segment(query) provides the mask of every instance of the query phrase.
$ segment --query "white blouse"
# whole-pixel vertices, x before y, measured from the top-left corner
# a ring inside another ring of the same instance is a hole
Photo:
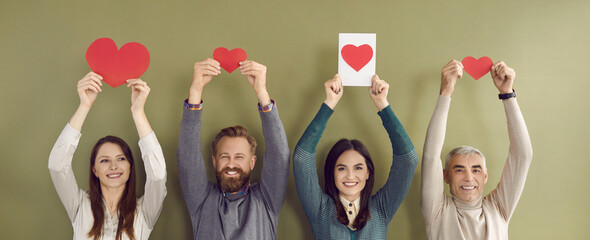
[[[360,197],[351,202],[346,199],[340,195],[339,196],[340,200],[342,204],[343,205],[349,220],[349,224],[348,227],[352,230],[356,230],[356,228],[353,228],[354,221],[357,215],[360,208]]]
[[[74,233],[73,239],[90,239],[87,234],[90,230],[94,221],[88,192],[78,187],[72,168],[72,159],[80,138],[81,134],[68,123],[62,131],[51,152],[48,165],[51,177],[57,192],[66,210],[73,227]],[[164,199],[167,193],[166,184],[166,165],[162,150],[154,132],[152,132],[139,141],[139,145],[146,173],[145,195],[137,199],[137,207],[134,222],[134,229],[135,239],[139,240],[148,239],[151,232],[161,211]],[[111,216],[105,202],[105,222],[103,226],[103,239],[115,239],[118,222],[118,215]],[[121,239],[129,239],[127,235],[123,234]]]

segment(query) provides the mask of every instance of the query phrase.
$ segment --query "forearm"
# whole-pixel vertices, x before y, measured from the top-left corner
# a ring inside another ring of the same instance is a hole
[[[91,106],[80,104],[70,120],[69,123],[71,127],[79,132],[80,132],[84,122],[88,114],[91,107]]]
[[[271,103],[271,99],[267,90],[265,89],[267,88],[258,88],[260,89],[255,89],[255,90],[259,103],[263,106],[269,105]]]
[[[396,116],[390,106],[387,106],[377,113],[381,117],[383,126],[384,126],[389,136],[392,146],[394,155],[403,155],[409,152],[414,150],[414,147],[402,124]]]
[[[503,101],[507,119],[508,132],[510,141],[510,145],[509,156],[513,158],[518,160],[526,165],[528,165],[532,159],[532,146],[529,134],[526,126],[525,121],[518,104],[516,98],[512,98]]]
[[[208,181],[206,171],[203,160],[200,135],[201,127],[201,110],[189,110],[185,108],[183,110],[183,117],[181,123],[177,153],[178,163],[178,171],[181,188],[183,192],[187,206],[192,207],[204,198],[203,194],[206,189]]]
[[[314,118],[310,123],[304,132],[297,144],[297,146],[301,148],[310,153],[315,153],[316,148],[323,133],[326,127],[328,121],[330,117],[334,111],[330,107],[323,102],[321,106]]]
[[[389,219],[392,218],[405,197],[411,184],[417,164],[418,159],[414,147],[410,140],[401,123],[397,118],[389,105],[378,113],[388,134],[392,145],[393,159],[387,181],[383,188],[379,192],[377,196],[383,199],[380,202],[384,208],[383,210]]]
[[[443,147],[446,129],[447,119],[451,101],[450,97],[441,95],[439,97],[428,127],[423,152],[421,171],[421,195],[422,193],[421,203],[422,211],[425,217],[425,221],[429,221],[429,218],[442,202],[444,195],[443,168],[441,160],[441,152]]]
[[[262,124],[262,129],[265,143],[264,160],[264,166],[262,171],[261,182],[263,187],[267,192],[272,202],[273,209],[277,214],[280,210],[286,193],[289,170],[289,156],[290,158],[289,148],[286,135],[281,121],[279,117],[278,110],[275,108],[268,112],[260,112],[260,116]]]
[[[526,125],[518,104],[515,98],[503,100],[507,119],[508,131],[510,142],[509,152],[506,164],[503,170],[501,179],[497,189],[499,200],[503,202],[501,206],[505,207],[505,216],[510,218],[523,191],[528,172],[532,159],[532,146]]]
[[[162,149],[158,141],[154,132],[152,132],[140,140],[139,144],[146,174],[146,181],[143,200],[141,207],[148,224],[153,228],[162,208],[164,199],[167,194],[166,181],[166,165]]]
[[[150,125],[144,110],[140,109],[141,110],[132,110],[132,115],[138,134],[139,138],[142,139],[148,135],[149,133],[153,132],[153,131]]]
[[[50,171],[51,178],[60,199],[66,210],[71,221],[73,220],[80,201],[80,190],[77,184],[72,168],[72,159],[80,138],[81,136],[80,132],[76,130],[68,123],[58,138],[50,154],[49,158],[48,167]]]

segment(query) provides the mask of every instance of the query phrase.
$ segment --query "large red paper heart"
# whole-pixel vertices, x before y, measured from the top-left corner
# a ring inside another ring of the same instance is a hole
[[[493,64],[493,62],[489,57],[485,56],[480,58],[476,60],[476,59],[470,56],[463,58],[462,63],[465,71],[470,75],[476,80],[477,80],[486,74],[490,71]]]
[[[247,54],[243,49],[239,48],[232,49],[231,51],[223,47],[220,47],[215,49],[213,54],[213,58],[219,62],[221,67],[229,73],[233,73],[232,72],[239,67],[239,62],[247,60]]]
[[[357,47],[357,46],[350,44],[344,46],[341,50],[341,55],[344,61],[355,70],[358,72],[372,59],[373,55],[373,50],[371,46],[367,44],[362,45]]]
[[[125,83],[127,79],[132,79],[140,77],[148,68],[150,63],[150,56],[148,51],[142,44],[135,42],[126,43],[118,50],[114,41],[109,38],[101,38],[94,41],[88,48],[86,54],[87,63],[94,72],[102,76],[105,82],[114,88]]]

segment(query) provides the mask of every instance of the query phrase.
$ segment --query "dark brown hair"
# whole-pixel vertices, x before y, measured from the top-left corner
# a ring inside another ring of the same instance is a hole
[[[369,177],[366,182],[365,186],[361,192],[360,201],[360,207],[358,215],[357,215],[353,224],[353,228],[360,229],[364,227],[366,223],[370,218],[369,205],[369,199],[371,195],[374,184],[374,166],[367,148],[359,141],[355,139],[351,140],[345,139],[340,139],[331,149],[328,154],[324,167],[325,187],[326,193],[331,196],[336,206],[337,218],[339,222],[345,225],[349,225],[349,221],[345,209],[340,201],[339,192],[335,184],[334,177],[334,172],[337,160],[341,154],[348,150],[352,150],[356,151],[364,157],[367,168],[369,172]]]
[[[133,226],[136,208],[136,175],[132,153],[128,145],[120,138],[113,136],[107,136],[98,140],[92,150],[90,158],[89,196],[91,204],[91,208],[94,219],[93,225],[91,229],[88,233],[88,237],[97,240],[101,238],[103,234],[104,216],[105,210],[103,202],[100,180],[94,175],[93,170],[98,151],[103,144],[107,142],[117,144],[122,150],[127,160],[130,164],[130,174],[123,193],[117,207],[118,213],[118,220],[117,233],[115,239],[120,240],[124,231],[130,239],[135,240]]]
[[[213,155],[216,156],[217,154],[217,145],[222,138],[225,137],[245,137],[251,147],[251,154],[255,154],[256,147],[257,145],[256,141],[252,136],[248,135],[248,133],[247,129],[240,125],[236,125],[236,126],[224,128],[216,135],[212,143]]]

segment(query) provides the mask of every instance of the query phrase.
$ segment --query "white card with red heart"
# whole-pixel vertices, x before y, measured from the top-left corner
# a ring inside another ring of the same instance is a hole
[[[339,36],[338,69],[338,73],[342,80],[343,86],[371,86],[371,79],[375,73],[376,59],[376,33],[340,33]]]

